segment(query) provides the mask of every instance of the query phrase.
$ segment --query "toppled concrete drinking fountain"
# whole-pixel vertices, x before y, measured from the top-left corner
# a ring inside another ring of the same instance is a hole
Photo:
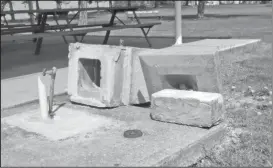
[[[72,102],[84,104],[97,107],[116,107],[121,105],[138,104],[147,102],[148,95],[146,95],[146,100],[143,96],[139,96],[138,88],[146,88],[139,60],[138,59],[138,52],[150,49],[145,49],[130,47],[102,45],[93,45],[77,43],[69,45],[68,89],[68,93]],[[142,80],[138,78],[142,76]]]
[[[223,117],[225,111],[222,93],[222,84],[226,73],[234,58],[234,52],[241,49],[250,50],[250,45],[257,43],[257,40],[205,40],[159,49],[147,49],[124,46],[121,39],[121,46],[95,45],[76,43],[69,45],[68,88],[68,93],[70,101],[88,106],[65,102],[63,106],[48,106],[45,86],[39,85],[41,91],[40,98],[41,110],[39,106],[26,109],[24,113],[17,114],[2,118],[2,123],[18,127],[29,132],[36,132],[39,136],[31,134],[22,138],[23,133],[17,134],[3,142],[13,143],[2,153],[7,155],[12,152],[17,151],[16,156],[3,158],[3,162],[19,164],[17,160],[20,160],[20,166],[126,166],[180,166],[184,167],[192,165],[205,156],[206,152],[220,142],[226,133],[226,126]],[[54,115],[59,116],[58,120],[50,120],[45,122],[39,118],[42,112],[44,118],[48,118],[50,109],[56,109]],[[151,102],[150,109],[127,105],[141,104]],[[109,109],[93,108],[95,107],[119,107]],[[31,151],[26,156],[24,151]],[[38,83],[42,83],[39,78]]]
[[[260,40],[247,40],[229,39],[225,40],[213,39],[209,39],[160,49],[149,49],[121,46],[97,45],[93,45],[78,43],[70,44],[69,49],[69,60],[68,93],[72,102],[84,104],[97,107],[115,107],[123,105],[130,105],[141,104],[150,102],[151,94],[164,89],[185,89],[198,91],[209,92],[222,93],[222,82],[235,60],[230,60],[228,55],[232,55],[234,51],[254,45]]]

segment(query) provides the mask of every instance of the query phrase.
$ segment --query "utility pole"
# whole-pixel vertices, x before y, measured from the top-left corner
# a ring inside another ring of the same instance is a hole
[[[178,45],[183,43],[182,40],[182,24],[181,26],[182,22],[181,9],[181,1],[175,1],[175,45]]]

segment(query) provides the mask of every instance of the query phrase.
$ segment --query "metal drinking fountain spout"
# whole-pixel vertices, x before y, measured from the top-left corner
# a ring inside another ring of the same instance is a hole
[[[51,80],[50,91],[48,99],[49,105],[48,112],[50,116],[54,115],[52,113],[53,102],[54,92],[54,86],[55,80],[57,69],[58,68],[54,67],[52,69],[47,71],[47,69],[45,68],[42,73],[43,76],[49,75],[51,76]]]

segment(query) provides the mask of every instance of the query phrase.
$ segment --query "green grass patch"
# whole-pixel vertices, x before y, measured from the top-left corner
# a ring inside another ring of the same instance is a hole
[[[259,166],[272,166],[271,160],[272,156],[271,148],[272,138],[272,117],[271,113],[272,109],[272,98],[268,95],[261,95],[263,87],[268,87],[271,92],[272,90],[272,53],[271,44],[262,43],[259,49],[248,54],[245,59],[233,63],[232,71],[226,80],[232,81],[232,83],[227,83],[224,85],[225,91],[225,100],[226,112],[225,117],[228,122],[228,126],[229,130],[227,135],[221,144],[217,146],[211,151],[206,151],[206,157],[196,164],[197,167],[210,166],[229,166],[233,167],[242,166],[246,167]],[[245,96],[244,93],[247,89],[249,85],[256,91],[254,96]],[[255,100],[255,96],[264,96],[264,100]],[[236,87],[235,91],[231,91],[231,87],[232,85]],[[258,108],[259,105],[263,105],[264,108]]]

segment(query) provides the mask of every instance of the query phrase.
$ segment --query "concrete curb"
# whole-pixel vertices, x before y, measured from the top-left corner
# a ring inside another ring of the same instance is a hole
[[[206,155],[206,151],[210,150],[222,141],[227,131],[227,123],[224,122],[217,126],[214,127],[218,127],[204,137],[192,144],[186,148],[176,152],[172,156],[168,157],[161,161],[156,165],[154,166],[179,166],[186,167],[190,166],[194,164],[199,160],[205,157]],[[213,129],[215,128],[211,128],[209,129]]]

